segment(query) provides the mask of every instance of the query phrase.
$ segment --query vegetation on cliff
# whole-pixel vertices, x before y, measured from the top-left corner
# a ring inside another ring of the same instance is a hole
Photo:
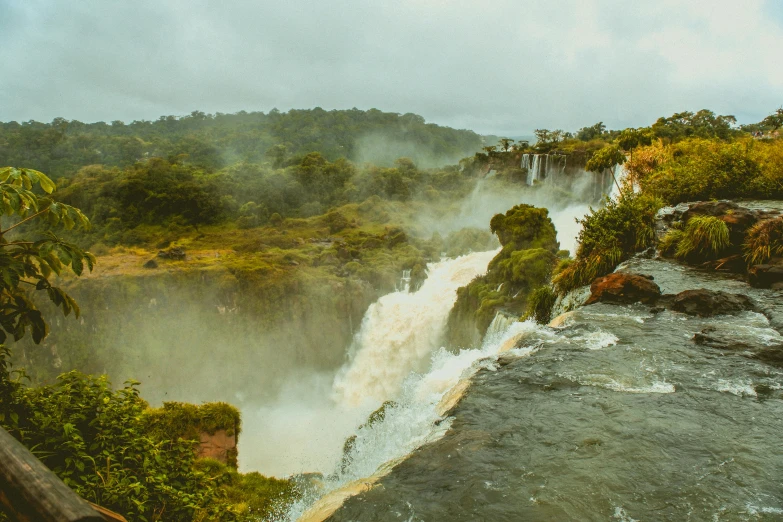
[[[483,336],[497,312],[502,311],[514,316],[520,316],[527,311],[529,294],[549,281],[553,268],[556,263],[559,245],[556,239],[556,231],[545,209],[522,204],[492,218],[490,228],[497,236],[502,246],[501,252],[489,263],[486,274],[475,279],[468,285],[458,290],[456,302],[449,315],[447,331],[447,339],[450,345],[457,347],[472,346]]]
[[[23,385],[24,372],[10,369],[7,348],[0,348],[0,424],[24,444],[68,485],[84,498],[121,514],[131,520],[151,521],[162,520],[182,521],[201,520],[257,520],[297,496],[292,482],[263,477],[255,473],[243,475],[219,462],[197,462],[194,447],[199,435],[192,430],[194,425],[236,430],[239,413],[223,405],[182,406],[183,410],[198,412],[193,418],[184,419],[180,414],[175,420],[157,410],[149,410],[147,403],[140,397],[136,382],[129,382],[116,391],[105,376],[90,376],[74,371],[61,375],[53,385],[34,388]]]

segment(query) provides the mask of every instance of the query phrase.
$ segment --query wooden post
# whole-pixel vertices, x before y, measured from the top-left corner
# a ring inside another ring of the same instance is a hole
[[[0,502],[9,516],[21,522],[106,522],[105,518],[67,486],[25,447],[5,430],[0,427]]]

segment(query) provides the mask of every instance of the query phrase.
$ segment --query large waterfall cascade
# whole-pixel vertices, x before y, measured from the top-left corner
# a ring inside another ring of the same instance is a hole
[[[407,283],[401,290],[382,297],[368,309],[358,332],[349,351],[349,361],[338,375],[334,383],[335,398],[341,403],[357,406],[368,400],[379,403],[396,396],[404,379],[412,371],[424,371],[429,363],[431,354],[440,346],[448,314],[456,299],[456,290],[470,282],[473,278],[485,272],[488,263],[498,252],[490,251],[470,254],[432,264],[429,268],[428,278],[417,292],[409,292]]]

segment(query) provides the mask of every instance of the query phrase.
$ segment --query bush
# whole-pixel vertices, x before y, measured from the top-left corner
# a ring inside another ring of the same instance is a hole
[[[617,202],[607,198],[604,207],[597,210],[591,208],[591,214],[580,220],[582,227],[578,237],[579,244],[574,261],[562,269],[553,280],[557,293],[563,295],[571,290],[591,283],[595,278],[611,273],[618,264],[629,257],[634,253],[652,245],[654,240],[654,228],[655,216],[662,203],[657,199],[646,195],[623,192]]]
[[[729,229],[725,222],[714,216],[693,216],[687,223],[683,230],[673,230],[664,242],[664,246],[669,249],[676,243],[674,254],[676,258],[684,260],[689,259],[704,261],[708,258],[713,258],[730,246]]]
[[[177,436],[193,437],[192,424],[207,430],[228,424],[235,424],[238,431],[238,411],[222,403],[198,406],[177,404],[147,413],[147,403],[140,398],[136,382],[130,381],[121,389],[114,390],[105,376],[98,377],[72,372],[61,375],[55,384],[38,388],[28,388],[20,384],[21,372],[15,377],[7,362],[8,350],[0,345],[0,424],[32,451],[48,467],[83,498],[117,512],[132,520],[152,521],[233,520],[252,520],[271,512],[274,504],[291,500],[296,496],[291,483],[257,476],[243,476],[222,466],[219,480],[196,462],[193,441]],[[165,422],[150,428],[149,419]],[[255,511],[248,509],[249,504],[257,507]]]
[[[743,246],[746,262],[750,265],[763,264],[770,260],[772,257],[783,256],[783,217],[763,221],[758,223],[751,227],[747,233],[745,242]]]
[[[538,324],[548,324],[551,320],[552,311],[557,297],[551,286],[547,285],[538,288],[531,293],[528,299],[528,306],[525,319],[530,318],[534,319]]]
[[[668,204],[675,204],[686,201],[719,199],[758,198],[766,199],[783,197],[783,142],[779,140],[764,142],[745,139],[730,142],[714,139],[691,138],[669,146],[659,143],[637,149],[626,166],[632,178],[638,182],[644,192],[658,196]]]

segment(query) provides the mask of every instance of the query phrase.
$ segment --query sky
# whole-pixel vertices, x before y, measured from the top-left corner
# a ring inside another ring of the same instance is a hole
[[[574,130],[602,121],[610,128],[639,127],[675,112],[707,108],[721,114],[734,114],[741,123],[757,122],[783,104],[783,0],[662,0],[648,1],[574,0],[273,0],[137,0],[121,2],[102,0],[0,0],[0,121],[50,121],[56,117],[83,121],[148,120],[200,110],[209,113],[321,107],[325,109],[374,108],[392,112],[421,114],[429,122],[490,134],[525,135],[538,128]]]

